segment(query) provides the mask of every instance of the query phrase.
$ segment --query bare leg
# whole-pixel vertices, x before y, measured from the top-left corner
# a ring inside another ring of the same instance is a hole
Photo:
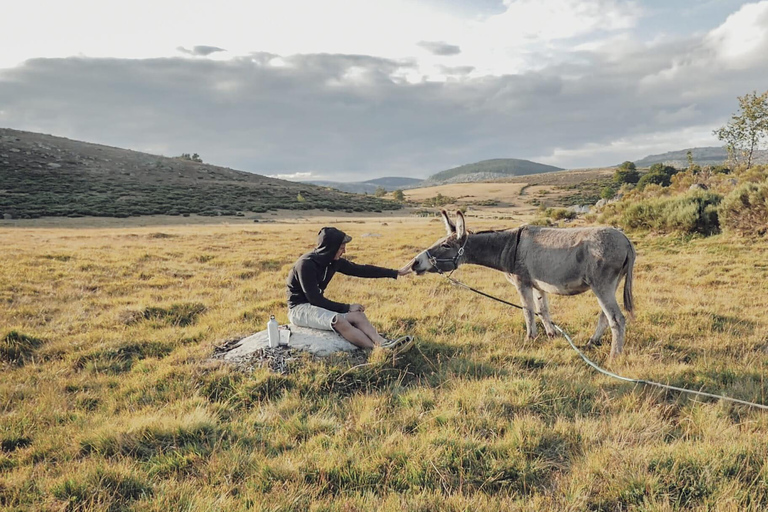
[[[534,289],[533,293],[536,300],[536,307],[543,324],[548,337],[552,338],[557,335],[549,315],[549,307],[547,293]]]
[[[333,325],[335,331],[345,339],[351,343],[361,348],[374,348],[375,344],[364,332],[353,325],[346,319],[342,316],[338,315],[334,324]]]
[[[364,333],[374,344],[379,345],[387,341],[387,340],[380,335],[367,318],[363,312],[353,312],[346,314],[346,320],[355,327]]]

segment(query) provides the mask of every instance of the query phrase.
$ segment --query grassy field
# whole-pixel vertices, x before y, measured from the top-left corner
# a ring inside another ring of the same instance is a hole
[[[522,314],[450,285],[438,276],[365,281],[338,275],[327,294],[364,304],[373,323],[389,334],[412,333],[418,347],[395,361],[375,351],[366,366],[351,368],[348,360],[299,361],[287,376],[260,369],[248,372],[211,360],[215,346],[263,329],[270,313],[286,323],[283,282],[293,261],[312,246],[321,221],[308,219],[297,223],[70,229],[0,228],[0,359],[4,376],[0,384],[0,507],[9,510],[424,510],[765,510],[768,506],[768,416],[763,412],[722,402],[699,400],[611,380],[586,367],[563,339],[526,341]],[[636,320],[629,324],[624,356],[608,363],[609,340],[589,355],[618,373],[766,403],[768,350],[768,242],[717,235],[705,239],[636,236]],[[444,233],[438,219],[369,219],[336,223],[354,237],[347,254],[356,261],[398,267]],[[581,345],[594,331],[598,307],[593,295],[551,298],[552,317]],[[467,265],[454,277],[517,303],[516,293],[498,272]],[[498,221],[469,217],[470,228],[500,227]]]

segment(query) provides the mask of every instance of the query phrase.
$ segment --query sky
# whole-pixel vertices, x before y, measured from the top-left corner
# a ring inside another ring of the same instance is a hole
[[[737,96],[768,89],[768,1],[700,0],[263,0],[252,1],[148,0],[121,2],[110,0],[26,0],[4,6],[0,30],[0,127],[38,132],[168,156],[197,152],[207,163],[288,179],[358,181],[387,176],[425,177],[445,169],[490,158],[522,158],[570,169],[607,166],[672,150],[721,144],[711,133],[738,110]]]

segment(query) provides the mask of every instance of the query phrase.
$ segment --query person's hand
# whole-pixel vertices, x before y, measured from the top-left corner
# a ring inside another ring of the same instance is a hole
[[[412,262],[409,262],[408,264],[398,270],[397,273],[398,276],[404,276],[410,274],[412,271]]]
[[[363,305],[359,304],[351,304],[350,307],[349,311],[352,312],[363,312],[365,311],[365,307]]]

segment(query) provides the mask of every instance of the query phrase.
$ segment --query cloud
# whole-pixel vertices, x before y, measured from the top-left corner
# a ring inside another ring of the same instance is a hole
[[[197,151],[209,162],[268,175],[306,173],[334,180],[359,180],[385,175],[422,177],[451,167],[488,158],[531,158],[563,167],[603,166],[685,146],[718,143],[711,135],[712,128],[722,125],[737,108],[736,97],[753,90],[764,90],[768,61],[758,58],[764,31],[755,36],[756,46],[741,46],[739,56],[751,65],[731,67],[711,40],[731,34],[746,21],[738,12],[708,34],[647,42],[606,33],[606,40],[622,44],[587,44],[556,47],[557,56],[523,72],[493,75],[461,62],[439,70],[440,80],[423,77],[420,65],[412,59],[394,59],[364,55],[323,53],[283,54],[260,52],[227,60],[176,58],[142,59],[32,59],[15,68],[0,70],[1,121],[5,126],[140,150],[166,150],[168,155]],[[605,22],[617,27],[631,22],[621,4],[609,1],[587,3],[618,10]],[[588,9],[584,15],[609,15]],[[768,3],[761,1],[756,17]]]
[[[207,56],[214,53],[218,52],[222,52],[227,51],[221,48],[213,46],[197,45],[190,50],[180,46],[176,49],[181,52],[189,55],[200,56]]]
[[[459,46],[448,44],[444,42],[424,41],[420,41],[417,45],[425,49],[434,55],[443,56],[449,56],[461,54],[461,50]]]
[[[728,17],[724,23],[709,33],[704,40],[704,45],[706,49],[714,53],[718,59],[729,67],[748,67],[765,58],[768,53],[768,1],[762,1],[757,3],[744,5],[739,10]]]
[[[285,180],[292,181],[302,181],[317,180],[321,178],[311,171],[309,172],[301,172],[278,174],[268,175],[268,177]]]

